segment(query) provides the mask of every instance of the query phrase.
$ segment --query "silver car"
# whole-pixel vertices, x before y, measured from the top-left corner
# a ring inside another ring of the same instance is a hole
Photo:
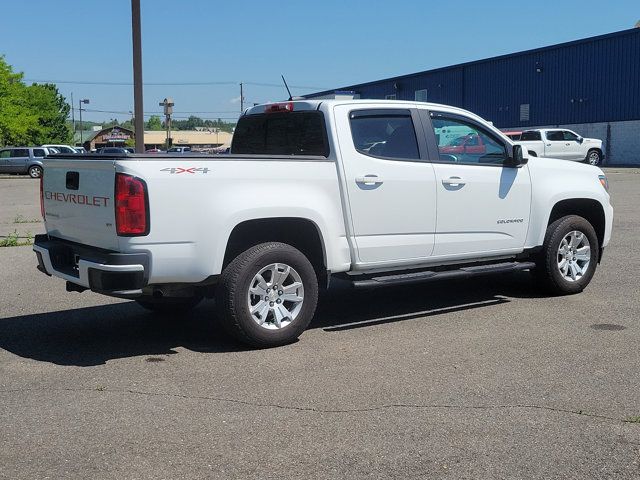
[[[44,147],[10,147],[0,149],[0,173],[28,174],[33,178],[37,178],[41,177],[43,170],[43,165],[42,161],[45,156],[54,153],[58,153],[56,149]]]

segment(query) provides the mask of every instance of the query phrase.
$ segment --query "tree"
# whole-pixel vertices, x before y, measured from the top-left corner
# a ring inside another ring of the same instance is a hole
[[[131,130],[135,130],[135,120],[133,119],[128,119],[130,120],[125,120],[120,126]]]
[[[67,118],[70,108],[65,99],[59,92],[56,86],[52,84],[33,84],[29,86],[25,85],[22,73],[14,73],[12,67],[0,55],[0,145],[22,145],[50,143],[68,143],[71,139],[71,132],[66,123]]]
[[[152,115],[149,119],[146,125],[146,129],[148,130],[155,131],[159,131],[163,130],[163,126],[160,117],[156,115]]]

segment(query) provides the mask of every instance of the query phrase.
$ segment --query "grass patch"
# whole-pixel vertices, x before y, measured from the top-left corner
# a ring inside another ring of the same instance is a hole
[[[636,416],[629,417],[624,421],[627,423],[633,423],[640,424],[640,415]]]
[[[39,223],[42,221],[39,219],[30,219],[26,218],[19,214],[14,218],[13,222],[14,224],[33,223]]]
[[[33,238],[30,232],[26,232],[26,236],[20,236],[16,230],[5,237],[0,237],[0,247],[12,247],[30,245],[33,243]]]

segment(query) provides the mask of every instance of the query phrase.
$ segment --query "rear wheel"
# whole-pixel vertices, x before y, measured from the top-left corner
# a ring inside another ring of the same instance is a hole
[[[293,342],[299,337],[309,324],[315,312],[318,296],[318,284],[317,277],[312,265],[305,255],[292,246],[277,242],[261,243],[250,248],[234,259],[224,270],[216,290],[216,305],[218,312],[218,317],[226,331],[243,343],[259,347],[273,347]]]
[[[595,166],[599,165],[601,161],[601,153],[597,150],[590,150],[588,153],[585,161],[589,164]]]
[[[560,218],[552,223],[547,229],[542,251],[539,256],[534,274],[542,286],[551,293],[560,295],[578,293],[582,291],[590,282],[595,272],[598,259],[599,245],[597,236],[593,227],[586,219],[573,215]]]
[[[42,167],[41,167],[37,165],[29,166],[28,173],[31,178],[40,178],[42,175]]]

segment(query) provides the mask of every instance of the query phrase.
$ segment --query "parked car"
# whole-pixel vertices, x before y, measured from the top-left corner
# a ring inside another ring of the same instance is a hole
[[[521,139],[522,131],[515,131],[508,130],[501,132],[509,138],[514,141],[518,141]]]
[[[602,140],[590,138],[584,138],[571,130],[563,129],[533,129],[523,131],[520,139],[517,143],[523,146],[532,156],[552,158],[575,161],[585,162],[595,166],[599,165],[604,157],[602,146]]]
[[[12,147],[0,149],[0,173],[28,174],[33,178],[38,178],[42,176],[43,168],[43,157],[57,152],[55,149],[46,147]]]
[[[72,147],[68,145],[58,144],[44,144],[46,145],[42,145],[42,147],[53,148],[55,148],[59,153],[70,154],[79,153],[76,149],[75,147]]]
[[[291,342],[300,336],[315,314],[319,291],[337,277],[357,288],[387,287],[442,279],[465,278],[530,269],[538,283],[553,295],[579,293],[590,283],[612,234],[613,215],[606,177],[598,167],[543,158],[533,158],[479,116],[456,107],[409,101],[343,100],[307,100],[257,106],[247,109],[238,121],[229,156],[185,156],[177,154],[143,160],[125,155],[102,160],[93,156],[75,158],[71,169],[68,161],[51,156],[45,160],[42,195],[46,234],[36,236],[34,246],[40,271],[66,280],[67,292],[90,290],[115,297],[130,298],[149,310],[180,315],[206,297],[215,297],[219,326],[244,343],[256,346],[273,346]],[[438,148],[450,143],[450,131],[481,136],[484,153],[438,153]],[[364,150],[376,141],[384,147],[374,154]]]
[[[191,147],[172,147],[167,150],[168,153],[185,153],[190,152],[192,151]]]
[[[77,153],[87,153],[86,149],[84,147],[80,146],[74,146],[73,148],[75,149]]]
[[[128,154],[130,153],[126,148],[120,147],[102,147],[96,152],[99,154]]]
[[[487,152],[483,143],[482,137],[477,134],[469,134],[457,138],[447,145],[444,145],[439,148],[440,153],[447,154],[474,154],[481,155]]]
[[[135,153],[135,149],[132,147],[124,147],[124,148],[127,152],[132,154]]]
[[[145,153],[163,153],[163,150],[155,148],[151,148],[146,150]]]

